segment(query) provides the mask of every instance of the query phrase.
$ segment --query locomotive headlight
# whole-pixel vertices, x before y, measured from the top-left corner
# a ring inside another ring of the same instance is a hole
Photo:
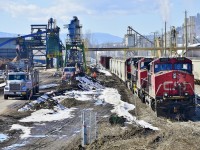
[[[167,97],[168,95],[168,93],[164,93],[164,96]]]
[[[173,78],[175,79],[177,77],[176,73],[173,73]]]
[[[185,96],[188,96],[188,94],[189,93],[185,92]]]

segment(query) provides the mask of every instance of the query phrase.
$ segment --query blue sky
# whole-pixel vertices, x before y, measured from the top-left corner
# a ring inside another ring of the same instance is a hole
[[[79,17],[80,22],[83,26],[83,33],[90,32],[100,32],[109,33],[118,36],[122,37],[126,34],[127,26],[132,26],[136,30],[142,34],[149,34],[156,31],[160,32],[164,27],[164,22],[166,19],[168,30],[170,26],[179,26],[183,23],[184,19],[184,11],[187,10],[188,12],[188,16],[193,16],[200,12],[200,0],[0,0],[0,13],[1,19],[0,28],[0,32],[5,32],[21,34],[28,34],[31,32],[30,25],[33,24],[47,24],[49,18],[52,17],[56,19],[58,25],[61,29],[61,33],[67,33],[67,30],[63,28],[63,24],[69,24],[71,19],[75,16]]]

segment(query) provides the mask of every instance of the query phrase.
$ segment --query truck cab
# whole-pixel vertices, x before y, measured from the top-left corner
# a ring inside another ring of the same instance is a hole
[[[38,71],[35,71],[31,72],[9,72],[6,77],[6,86],[4,88],[4,99],[8,99],[8,97],[25,97],[23,98],[28,99],[31,93],[31,91],[34,93],[39,92],[39,87],[38,82],[39,84],[39,78]]]
[[[75,67],[65,67],[63,70],[62,76],[62,80],[69,80],[70,79],[75,75],[76,69]]]

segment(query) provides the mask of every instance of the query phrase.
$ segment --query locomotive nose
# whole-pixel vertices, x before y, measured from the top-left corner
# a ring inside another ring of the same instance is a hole
[[[179,73],[178,72],[177,78],[179,82],[181,82],[185,81],[186,75],[187,74]]]

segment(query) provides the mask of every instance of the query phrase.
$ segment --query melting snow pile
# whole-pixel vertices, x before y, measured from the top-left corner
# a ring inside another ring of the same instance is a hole
[[[112,76],[112,75],[109,71],[101,69],[99,69],[96,71],[103,73],[107,76]]]
[[[21,120],[21,122],[34,122],[51,121],[60,120],[72,117],[71,113],[76,108],[73,108],[69,109],[60,104],[59,102],[67,98],[70,98],[75,96],[76,99],[81,100],[92,100],[94,96],[99,94],[99,90],[105,88],[97,82],[93,81],[92,80],[91,78],[87,77],[77,77],[77,79],[80,83],[79,85],[81,89],[87,90],[89,92],[83,91],[71,91],[67,92],[63,95],[56,96],[54,92],[49,92],[45,94],[21,108],[17,111],[35,111],[28,117]],[[96,89],[94,91],[90,90],[92,89]]]
[[[29,103],[23,107],[18,110],[19,111],[27,111],[32,110],[30,111],[37,110],[38,110],[42,108],[50,109],[54,109],[54,107],[57,107],[61,109],[64,109],[64,106],[60,105],[58,101],[53,98],[52,99],[53,91],[52,93],[48,93],[47,95],[47,93],[38,98],[36,99],[38,100],[35,100]]]
[[[36,100],[26,105],[22,108],[17,111],[21,111],[36,110],[37,110],[30,115],[32,116],[29,116],[20,120],[20,122],[39,122],[50,121],[61,120],[72,117],[71,112],[74,111],[75,108],[73,108],[69,109],[60,104],[59,103],[57,99],[59,99],[60,98],[55,99],[54,96],[52,99],[52,93],[49,93],[49,95],[45,94],[46,95],[43,95]]]
[[[104,88],[102,85],[95,80],[92,80],[92,78],[86,76],[84,77],[76,77],[76,81],[77,79],[80,83],[78,85],[79,88],[85,91],[95,90],[99,90],[100,88],[100,90]]]
[[[97,96],[101,94],[101,93],[100,89],[98,92],[98,90],[86,91],[78,91],[72,90],[74,91],[67,91],[63,94],[65,94],[65,98],[75,98],[76,100],[83,101],[90,101],[95,99],[96,97]]]
[[[61,105],[59,102],[67,98],[74,98],[77,100],[85,101],[88,100],[92,101],[93,99],[96,103],[96,105],[109,103],[113,105],[114,109],[110,112],[115,113],[119,116],[122,116],[127,119],[130,123],[134,123],[135,122],[141,126],[145,128],[149,128],[153,130],[160,130],[156,127],[154,127],[150,124],[142,120],[137,120],[135,116],[133,116],[128,112],[136,107],[132,104],[130,104],[121,100],[121,96],[116,89],[103,87],[101,84],[92,79],[88,77],[75,77],[77,78],[75,79],[79,81],[78,87],[83,90],[81,91],[67,91],[62,95],[56,96],[51,92],[44,95],[40,97],[36,100],[28,104],[19,110],[20,111],[33,110],[39,110],[35,112],[34,112],[28,117],[21,120],[21,122],[35,122],[48,121],[59,120],[72,117],[71,113],[75,108],[68,109]]]
[[[121,96],[116,89],[110,88],[106,88],[99,97],[99,99],[104,99],[105,101],[106,102],[113,105],[114,107],[114,109],[110,111],[113,113],[115,113],[119,116],[122,116],[127,119],[127,121],[131,122],[135,122],[141,126],[145,128],[149,128],[153,130],[160,130],[156,127],[154,127],[150,124],[142,120],[137,120],[135,116],[133,116],[128,112],[136,107],[132,104],[130,104],[121,100]]]
[[[118,92],[117,89],[109,88],[103,88],[99,86],[100,87],[96,89],[98,90],[91,90],[89,91],[90,88],[85,89],[88,91],[74,91],[66,92],[65,95],[69,98],[74,98],[78,100],[96,100],[96,104],[108,103],[113,105],[114,107],[114,109],[110,112],[115,113],[119,116],[123,116],[124,117],[130,122],[135,122],[141,126],[145,128],[149,128],[153,130],[160,130],[156,127],[154,127],[150,124],[142,120],[137,120],[136,117],[131,115],[128,111],[132,110],[136,107],[132,104],[130,104],[121,100],[121,96]],[[80,81],[84,81],[85,82],[81,82],[81,87],[87,87],[87,85],[91,85],[92,87],[93,83],[91,82],[92,81],[84,78],[85,77],[81,77],[77,79]],[[91,97],[92,94],[94,94],[94,97]]]
[[[84,91],[74,91],[76,90],[71,91],[67,91],[63,94],[65,94],[65,98],[75,98],[76,100],[83,101],[87,101],[96,100],[99,95],[101,95],[102,90],[103,92],[104,87],[105,86],[103,86],[95,80],[92,80],[92,78],[86,76],[84,77],[78,77],[75,79],[79,81],[78,86],[79,88],[83,90]]]

